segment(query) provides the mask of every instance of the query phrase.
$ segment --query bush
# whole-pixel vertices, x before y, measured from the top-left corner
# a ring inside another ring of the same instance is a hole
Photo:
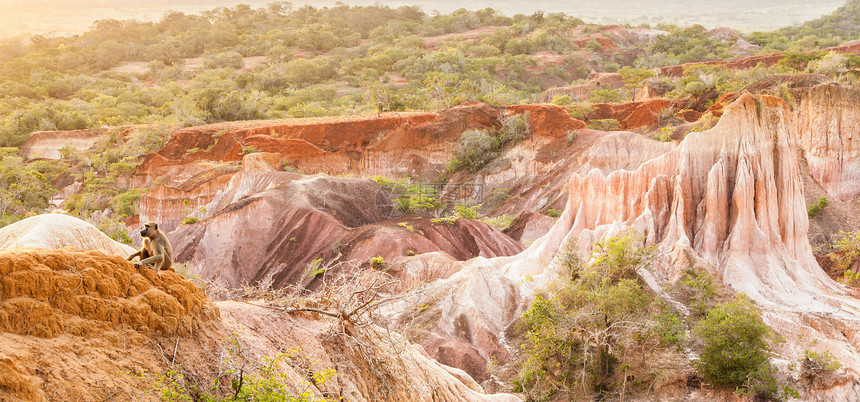
[[[241,69],[244,65],[244,63],[242,55],[236,52],[223,52],[221,53],[210,53],[203,56],[203,63],[204,67],[212,69],[217,68],[224,68]]]
[[[803,357],[799,361],[801,364],[800,376],[804,378],[814,378],[833,373],[841,367],[841,363],[828,351],[820,352],[805,350]]]
[[[530,133],[529,117],[530,115],[528,111],[522,114],[515,114],[501,119],[501,126],[496,137],[498,142],[502,144],[510,142],[516,143],[522,140]]]
[[[615,131],[619,130],[621,126],[619,121],[615,119],[598,119],[596,120],[589,120],[587,123],[587,127],[590,129],[602,131]]]
[[[645,290],[636,272],[650,263],[652,249],[639,247],[637,237],[627,236],[596,243],[590,263],[584,263],[572,249],[567,248],[557,256],[560,278],[550,289],[551,298],[538,294],[529,309],[522,314],[522,323],[527,331],[526,358],[523,362],[516,388],[523,391],[532,400],[551,399],[558,391],[567,391],[569,397],[580,388],[591,391],[604,392],[617,385],[610,380],[617,367],[629,367],[626,363],[625,347],[631,347],[634,339],[641,337],[647,327],[647,312],[652,298]]]
[[[463,168],[467,169],[470,173],[475,173],[500,154],[500,148],[496,138],[482,131],[474,130],[468,130],[463,133],[450,162],[448,170],[453,172]]]
[[[620,102],[622,98],[621,93],[619,89],[594,89],[589,92],[589,101],[592,103],[615,103]]]
[[[810,218],[814,217],[824,209],[829,203],[827,198],[823,197],[819,198],[816,204],[813,204],[808,207],[807,211]]]
[[[479,206],[477,205],[468,207],[461,205],[455,205],[455,213],[458,218],[461,218],[475,220],[480,219],[481,215],[478,210]]]
[[[767,398],[778,398],[780,393],[779,385],[773,377],[774,370],[769,363],[771,345],[778,342],[779,338],[763,321],[758,309],[747,296],[741,293],[736,295],[732,300],[718,305],[707,312],[707,317],[696,325],[693,331],[696,340],[702,344],[700,359],[694,362],[694,366],[705,379],[716,386],[741,387],[748,393]],[[782,394],[791,393],[790,388],[783,388]]]

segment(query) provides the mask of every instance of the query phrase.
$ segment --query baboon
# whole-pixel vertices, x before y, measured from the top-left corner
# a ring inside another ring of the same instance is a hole
[[[140,261],[133,263],[136,268],[144,265],[157,270],[166,270],[171,269],[173,258],[173,252],[172,247],[166,236],[158,229],[158,225],[151,221],[146,223],[140,233],[143,239],[143,245],[140,250],[130,255],[126,260],[131,261],[136,257],[140,257]]]

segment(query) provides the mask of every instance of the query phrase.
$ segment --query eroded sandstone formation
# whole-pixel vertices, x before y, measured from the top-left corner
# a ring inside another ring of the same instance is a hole
[[[663,256],[644,279],[656,291],[677,278],[689,262],[688,252],[712,268],[726,286],[738,292],[744,292],[763,308],[768,322],[787,339],[780,352],[788,359],[794,359],[805,350],[831,350],[849,374],[827,389],[804,389],[810,395],[821,393],[838,398],[856,396],[860,365],[856,352],[860,344],[860,302],[849,295],[845,287],[831,280],[817,265],[807,238],[808,221],[798,157],[807,134],[798,128],[814,114],[815,93],[830,95],[818,98],[848,109],[854,94],[835,85],[816,86],[795,113],[781,98],[743,94],[726,108],[722,120],[711,130],[689,134],[678,146],[658,153],[651,159],[624,169],[593,170],[571,174],[565,211],[547,234],[518,256],[467,261],[452,277],[426,285],[416,302],[430,305],[419,317],[405,308],[392,313],[402,322],[419,320],[430,335],[423,345],[439,360],[465,369],[477,378],[485,378],[480,362],[505,359],[507,325],[515,320],[531,292],[553,276],[552,262],[556,251],[570,242],[586,253],[595,241],[632,228],[644,234],[646,243],[657,245]],[[829,123],[814,126],[835,127],[847,111],[817,117]],[[831,136],[851,136],[850,132],[833,129]],[[615,149],[624,150],[630,145],[619,141]],[[624,153],[617,153],[619,164],[623,164]]]
[[[253,283],[271,279],[274,286],[279,287],[294,284],[312,285],[318,278],[308,272],[343,261],[352,261],[366,265],[372,257],[382,257],[385,262],[423,253],[441,252],[461,260],[479,256],[491,257],[515,254],[523,249],[520,244],[482,222],[465,220],[448,223],[405,217],[395,210],[392,193],[372,180],[325,176],[307,176],[278,170],[280,155],[272,153],[255,153],[244,157],[243,166],[205,207],[207,211],[202,222],[192,225],[182,225],[170,234],[178,262],[189,264],[195,272],[234,287],[246,282]],[[332,269],[327,275],[336,275],[339,269]],[[310,267],[319,259],[315,268]]]

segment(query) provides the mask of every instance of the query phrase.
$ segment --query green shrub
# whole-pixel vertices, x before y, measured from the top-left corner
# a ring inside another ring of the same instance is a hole
[[[500,154],[500,147],[496,138],[482,131],[472,130],[468,130],[463,133],[459,142],[451,158],[448,170],[451,172],[464,168],[470,172],[475,173]]]
[[[621,91],[618,89],[594,89],[589,92],[589,102],[594,103],[615,103],[620,102],[622,98]]]
[[[199,222],[199,218],[191,216],[187,216],[182,220],[182,224],[187,225],[191,225],[196,223]]]
[[[455,205],[455,214],[458,218],[462,218],[474,220],[480,219],[481,215],[478,210],[480,206],[478,205],[468,207],[461,205]]]
[[[619,121],[615,119],[597,119],[595,120],[589,120],[587,123],[587,127],[590,129],[602,131],[615,131],[619,130],[621,126]]]
[[[664,347],[673,346],[680,350],[686,340],[686,328],[683,320],[677,312],[676,313],[666,301],[660,301],[657,312],[654,317],[656,333],[660,340],[660,345]]]
[[[769,362],[771,345],[779,341],[778,336],[763,321],[758,309],[747,296],[741,293],[736,295],[732,300],[718,305],[707,312],[707,317],[696,324],[693,333],[696,339],[702,346],[700,359],[694,362],[694,367],[709,382],[717,386],[739,387],[744,389],[746,393],[769,399],[775,399],[783,395],[792,393],[791,388],[783,387],[773,378],[774,370]]]
[[[809,378],[814,378],[833,373],[841,367],[841,364],[830,351],[818,352],[805,350],[803,357],[798,360],[801,364],[801,369],[800,373],[802,377]]]
[[[512,215],[504,214],[493,218],[483,218],[482,221],[487,224],[495,228],[500,231],[504,231],[508,229],[513,222],[514,219]]]
[[[560,217],[563,211],[562,210],[554,209],[550,209],[552,208],[545,210],[545,215],[555,218]]]
[[[632,342],[646,331],[647,312],[652,298],[645,290],[636,272],[649,264],[654,249],[639,247],[637,237],[627,236],[596,243],[590,263],[584,263],[569,246],[557,256],[561,274],[559,280],[551,286],[548,292],[552,297],[537,294],[531,306],[522,315],[522,323],[527,331],[526,357],[520,369],[520,376],[515,386],[531,400],[550,400],[558,391],[567,391],[570,398],[577,392],[605,392],[619,385],[612,382],[611,378],[616,369],[628,364],[624,351]]]
[[[513,142],[516,143],[524,139],[530,132],[529,118],[530,114],[528,111],[522,114],[515,114],[501,119],[501,126],[497,135],[496,136],[497,142],[503,145],[509,142]]]
[[[378,268],[376,269],[383,267],[385,264],[383,257],[379,256],[375,257],[370,258],[371,267],[374,268]]]
[[[826,197],[822,197],[818,199],[817,204],[813,204],[808,207],[807,211],[810,218],[814,217],[824,209],[829,203]]]

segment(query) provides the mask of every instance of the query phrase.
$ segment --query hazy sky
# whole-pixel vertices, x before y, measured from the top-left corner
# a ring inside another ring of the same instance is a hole
[[[434,9],[445,14],[458,8],[477,9],[492,7],[508,15],[538,11],[561,12],[597,23],[611,23],[670,22],[680,24],[700,23],[708,27],[727,26],[745,31],[774,29],[786,25],[793,25],[831,12],[843,4],[846,0],[563,0],[525,1],[498,0],[494,1],[412,0],[352,0],[343,2],[352,5],[382,4],[395,7],[407,4],[417,5],[430,14]],[[172,10],[193,13],[219,6],[231,6],[244,3],[256,7],[267,5],[271,0],[230,1],[226,0],[95,0],[0,0],[0,35],[7,36],[24,32],[70,34],[86,30],[94,20],[106,18],[123,19],[158,20],[166,12]],[[299,1],[291,2],[296,5],[331,6],[335,1]]]

